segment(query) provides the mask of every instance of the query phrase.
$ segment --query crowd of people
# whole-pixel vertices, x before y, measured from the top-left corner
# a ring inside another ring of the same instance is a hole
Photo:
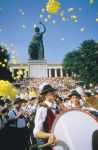
[[[54,121],[57,116],[63,111],[67,111],[67,109],[74,108],[76,108],[81,109],[90,113],[91,113],[94,118],[98,119],[98,92],[97,87],[94,89],[88,89],[90,90],[85,89],[84,90],[82,86],[76,84],[76,81],[73,80],[68,77],[66,78],[50,78],[28,79],[24,80],[20,83],[14,84],[14,85],[17,89],[19,91],[14,102],[12,102],[10,98],[6,99],[4,99],[2,95],[0,98],[0,149],[5,150],[31,150],[35,149],[44,150],[52,150],[52,146],[56,145],[58,143],[58,139],[51,133],[51,129]]]

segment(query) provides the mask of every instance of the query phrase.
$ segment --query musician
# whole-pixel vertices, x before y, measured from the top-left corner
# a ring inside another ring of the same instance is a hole
[[[81,95],[76,91],[75,90],[73,91],[72,92],[69,96],[70,98],[69,108],[82,108],[83,106],[84,101],[81,99]]]
[[[14,108],[10,110],[8,114],[9,118],[9,121],[8,122],[10,127],[9,128],[8,132],[8,136],[11,136],[10,140],[12,141],[11,145],[9,141],[8,149],[9,148],[11,150],[15,149],[14,150],[20,149],[18,150],[24,150],[27,144],[27,142],[29,138],[29,133],[28,129],[26,125],[26,121],[25,112],[22,108],[22,104],[24,101],[20,98],[16,98],[15,102],[13,103],[14,107]]]
[[[84,99],[81,99],[81,96],[77,91],[72,91],[72,92],[70,96],[70,102],[68,106],[68,108],[79,108],[84,110],[92,114],[97,118],[98,118],[98,111],[94,108],[96,107],[92,107],[94,106],[93,103],[94,101],[95,103],[95,101],[94,97],[87,93],[86,92],[85,96],[82,97]],[[88,99],[87,97],[88,94]],[[84,98],[85,97],[85,100]]]
[[[44,142],[47,141],[52,144],[51,145],[51,146],[56,144],[57,141],[55,137],[51,132],[51,128],[54,120],[55,119],[56,111],[56,105],[54,101],[55,99],[55,93],[56,89],[55,89],[49,84],[45,84],[47,85],[44,85],[40,94],[43,96],[44,96],[45,101],[44,102],[42,106],[38,108],[37,112],[36,113],[35,120],[34,135],[37,138],[38,144],[39,145],[46,143]],[[51,150],[51,147],[46,148],[45,146],[45,149],[46,150]],[[43,150],[44,148],[40,149]]]

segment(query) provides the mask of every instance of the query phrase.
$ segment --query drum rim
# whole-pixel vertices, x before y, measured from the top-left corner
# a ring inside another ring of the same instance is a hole
[[[71,108],[69,109],[68,109],[60,113],[55,119],[52,126],[51,132],[53,133],[54,128],[56,123],[60,117],[60,116],[66,112],[72,111],[73,110],[77,110],[81,112],[83,112],[88,115],[92,117],[90,118],[93,118],[98,124],[98,120],[95,118],[97,117],[95,117],[90,113],[88,111],[77,108]]]

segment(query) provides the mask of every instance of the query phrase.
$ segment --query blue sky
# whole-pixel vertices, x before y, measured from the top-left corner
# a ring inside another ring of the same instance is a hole
[[[62,63],[63,59],[66,54],[67,53],[76,49],[79,47],[80,43],[84,41],[84,40],[93,39],[97,42],[98,42],[98,22],[96,22],[96,18],[98,18],[98,0],[94,0],[94,3],[92,4],[89,3],[89,0],[58,0],[59,3],[60,1],[60,9],[56,15],[51,15],[51,17],[46,23],[44,19],[48,18],[48,13],[46,10],[43,14],[42,9],[46,7],[48,0],[0,0],[0,45],[4,46],[8,45],[11,47],[8,51],[13,59],[17,60],[17,64],[19,62],[27,62],[28,60],[28,46],[35,32],[34,31],[34,24],[36,24],[43,32],[43,27],[37,22],[41,21],[44,23],[47,29],[46,33],[44,35],[43,42],[44,40],[45,55],[45,59],[46,59],[48,63]],[[71,19],[72,14],[77,16],[77,20],[76,21]],[[69,7],[74,9],[74,11],[70,12],[68,12]],[[67,21],[62,21],[62,17],[68,18],[67,19]],[[65,14],[61,17],[60,15],[63,10]],[[43,15],[42,19],[39,15]]]

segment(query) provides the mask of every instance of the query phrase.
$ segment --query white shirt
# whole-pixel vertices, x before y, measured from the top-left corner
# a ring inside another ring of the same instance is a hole
[[[37,110],[35,118],[35,126],[33,131],[34,135],[38,132],[42,132],[40,131],[44,132],[43,125],[44,122],[46,118],[47,112],[47,108],[45,107],[39,107]],[[45,103],[46,104],[50,107],[52,108],[56,108],[56,104],[53,104],[46,100]],[[52,110],[54,114],[55,114],[55,110]]]

